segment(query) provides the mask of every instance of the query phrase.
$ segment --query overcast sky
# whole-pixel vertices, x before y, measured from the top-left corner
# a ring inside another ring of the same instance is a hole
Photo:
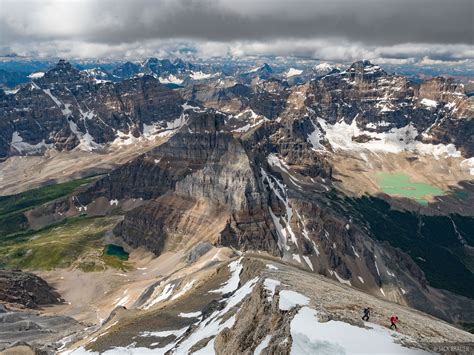
[[[196,57],[272,55],[292,55],[332,61],[349,61],[364,58],[390,63],[453,63],[474,59],[473,39],[474,35],[474,9],[473,0],[208,0],[0,0],[0,50],[2,54],[14,52],[22,55],[57,56],[69,58],[133,58],[172,55],[184,47],[195,49]]]

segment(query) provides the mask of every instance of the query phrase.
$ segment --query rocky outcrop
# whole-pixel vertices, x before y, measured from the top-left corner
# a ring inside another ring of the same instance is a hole
[[[44,280],[33,274],[15,270],[0,270],[0,302],[18,304],[28,308],[37,308],[44,305],[61,303],[62,301],[59,294],[52,289]]]
[[[293,317],[295,312],[284,312],[278,309],[278,302],[269,297],[269,291],[261,284],[256,286],[254,290],[241,307],[236,315],[236,320],[234,325],[231,329],[226,328],[216,336],[214,346],[216,354],[240,353],[253,352],[264,340],[268,334],[271,334],[271,343],[269,340],[262,354],[289,354],[291,350],[291,343],[289,339],[291,318]]]
[[[46,316],[30,311],[21,312],[15,311],[8,311],[4,313],[0,313],[0,352],[3,354],[26,354],[45,355],[56,354],[58,349],[62,346],[61,340],[62,340],[74,333],[83,335],[83,325],[71,317],[63,316]]]

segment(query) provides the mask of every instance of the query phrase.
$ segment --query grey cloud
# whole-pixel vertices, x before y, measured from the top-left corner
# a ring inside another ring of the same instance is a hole
[[[173,0],[95,1],[71,2],[19,0],[2,2],[2,17],[10,21],[2,21],[3,38],[15,33],[17,37],[45,39],[73,39],[104,43],[119,43],[150,39],[188,38],[217,41],[232,40],[256,40],[286,38],[342,38],[376,44],[393,44],[411,42],[434,43],[473,43],[473,5],[471,0],[334,0],[330,1],[287,0],[261,1],[240,0]],[[11,19],[11,13],[21,19]],[[30,11],[16,11],[21,7]],[[65,23],[68,13],[72,17]],[[51,16],[43,21],[41,16]],[[58,17],[54,16],[56,6]]]
[[[210,56],[213,51],[217,54],[245,55],[250,54],[298,55],[324,59],[363,57],[381,57],[396,60],[411,57],[421,58],[427,56],[442,60],[459,60],[473,57],[472,51],[474,28],[472,0],[219,0],[71,0],[2,0],[0,4],[0,47],[21,50],[31,48],[40,52],[54,51],[82,56],[122,52],[126,55],[143,55],[153,50],[153,46],[164,45],[175,47],[174,43],[193,41],[199,54]],[[155,51],[164,50],[155,47]]]

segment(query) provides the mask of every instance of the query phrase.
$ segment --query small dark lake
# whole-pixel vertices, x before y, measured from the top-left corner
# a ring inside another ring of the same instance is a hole
[[[128,260],[129,256],[129,253],[128,253],[120,246],[112,244],[109,244],[104,247],[104,252],[103,250],[104,255],[117,257],[122,260]]]

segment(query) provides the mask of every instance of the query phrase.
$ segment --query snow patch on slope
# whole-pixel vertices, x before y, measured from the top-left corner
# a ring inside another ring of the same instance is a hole
[[[238,287],[240,280],[240,274],[243,269],[243,265],[241,263],[242,258],[239,258],[238,260],[231,262],[228,266],[231,273],[231,276],[228,281],[224,284],[218,289],[210,291],[209,292],[215,293],[219,293],[224,294],[235,291]]]
[[[278,294],[280,295],[279,304],[279,309],[282,310],[287,311],[292,309],[297,306],[304,306],[309,304],[309,298],[295,291],[289,290],[283,290]]]
[[[350,125],[342,121],[338,122],[333,125],[327,123],[324,119],[318,118],[319,123],[326,133],[326,136],[334,150],[367,151],[387,153],[400,153],[404,151],[415,151],[421,154],[431,155],[438,159],[442,157],[461,157],[461,152],[457,150],[453,144],[440,144],[436,145],[430,144],[426,144],[416,140],[418,133],[416,129],[411,123],[406,126],[399,128],[392,128],[389,132],[380,133],[360,130],[357,126],[356,118]],[[373,138],[369,141],[364,143],[354,142],[352,138],[363,134]]]
[[[27,76],[32,79],[37,79],[41,78],[46,74],[43,72],[34,72],[36,73],[32,73]]]
[[[178,85],[182,84],[184,80],[180,79],[174,75],[172,74],[169,75],[169,76],[165,78],[160,76],[158,79],[162,84],[174,84]]]
[[[190,74],[190,78],[194,80],[203,80],[211,78],[217,74],[212,75],[214,74],[205,73],[201,71],[196,71],[198,72],[193,72]]]
[[[295,69],[296,68],[291,68],[285,73],[285,77],[288,78],[295,76],[300,75],[303,73],[303,70]]]
[[[36,144],[32,144],[25,142],[20,135],[18,131],[14,131],[12,135],[11,144],[10,142],[10,147],[16,150],[19,154],[30,153],[38,153],[42,152],[47,149],[53,147],[53,144],[46,144],[44,139],[40,142]]]
[[[323,323],[319,322],[317,315],[317,311],[308,307],[303,307],[298,312],[291,322],[290,330],[293,341],[291,350],[291,354],[375,354],[383,353],[392,354],[410,354],[414,355],[429,354],[429,353],[419,349],[406,348],[401,345],[394,342],[395,338],[392,336],[392,332],[378,325],[371,324],[369,329],[357,327],[344,322],[331,320]]]

